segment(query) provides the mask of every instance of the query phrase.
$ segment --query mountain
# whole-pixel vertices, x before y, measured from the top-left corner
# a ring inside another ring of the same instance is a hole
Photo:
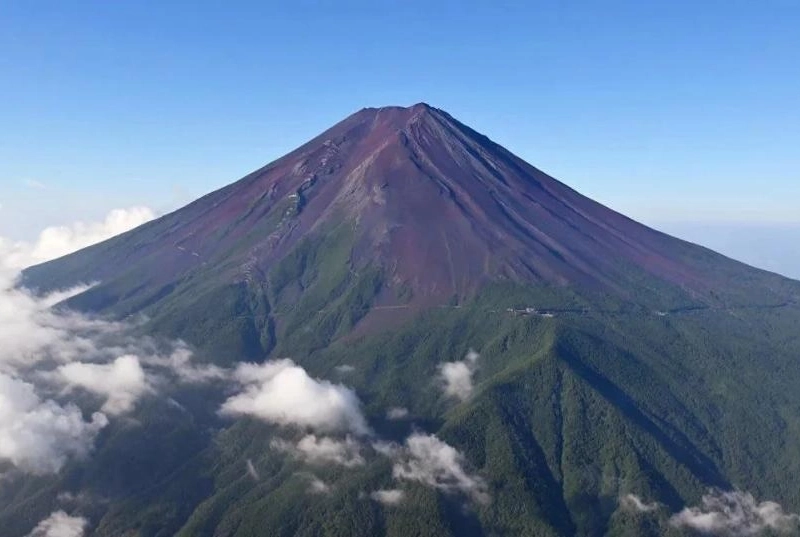
[[[442,111],[421,103],[409,108],[392,107],[361,110],[298,149],[241,180],[139,230],[61,261],[54,282],[59,284],[81,276],[106,281],[130,263],[164,277],[147,284],[158,285],[222,258],[238,262],[227,279],[245,278],[252,271],[264,270],[287,255],[297,244],[326,230],[348,223],[349,263],[356,269],[372,264],[385,270],[391,287],[406,286],[415,296],[411,303],[429,304],[469,297],[485,282],[498,280],[555,285],[577,284],[619,293],[643,278],[653,277],[686,291],[702,301],[724,281],[725,292],[751,293],[753,286],[736,278],[743,269],[695,246],[681,242],[639,224],[592,201],[536,169]],[[30,270],[32,281],[41,281],[48,266]],[[101,256],[107,261],[87,270],[91,256]],[[763,278],[763,285],[779,285],[778,279]]]
[[[316,535],[681,535],[692,530],[668,523],[669,514],[698,503],[707,489],[742,490],[800,512],[800,492],[793,477],[800,474],[800,284],[650,229],[577,193],[436,108],[421,103],[410,107],[367,108],[355,113],[296,150],[228,186],[128,233],[24,272],[21,283],[42,293],[93,281],[97,284],[63,304],[90,315],[117,320],[136,319],[137,334],[189,342],[198,360],[223,367],[290,357],[314,377],[352,385],[375,435],[401,444],[416,430],[435,435],[463,454],[463,462],[483,481],[488,501],[470,501],[453,485],[407,484],[401,505],[369,500],[369,492],[392,487],[393,466],[377,455],[355,466],[316,469],[328,485],[325,494],[308,494],[303,463],[274,448],[281,431],[259,419],[223,420],[214,412],[225,397],[210,387],[174,387],[169,395],[184,411],[167,408],[153,396],[140,404],[132,417],[139,425],[112,424],[87,460],[73,462],[58,476],[0,483],[0,525],[30,531],[31,513],[47,514],[59,489],[104,498],[86,509],[92,535],[190,536]],[[467,398],[446,397],[437,382],[447,361],[475,384]],[[658,504],[625,507],[628,493]],[[407,419],[388,419],[390,408],[405,409]],[[473,348],[481,358],[460,361]]]

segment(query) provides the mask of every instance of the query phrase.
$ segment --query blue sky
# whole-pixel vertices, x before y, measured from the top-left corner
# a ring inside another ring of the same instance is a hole
[[[444,109],[546,171],[588,195],[645,222],[730,222],[764,225],[800,223],[800,2],[789,0],[542,2],[127,2],[8,1],[0,9],[0,235],[25,237],[46,224],[100,216],[112,207],[141,204],[165,211],[237,178],[283,154],[360,107],[425,102]]]

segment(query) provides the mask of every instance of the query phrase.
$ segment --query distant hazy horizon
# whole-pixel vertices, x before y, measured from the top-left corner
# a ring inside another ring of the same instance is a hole
[[[669,234],[704,246],[739,261],[795,279],[800,280],[800,224],[748,223],[668,222],[653,222],[651,226]]]

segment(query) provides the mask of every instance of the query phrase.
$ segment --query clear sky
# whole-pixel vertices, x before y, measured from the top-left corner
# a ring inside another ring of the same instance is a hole
[[[347,115],[363,107],[424,101],[447,111],[578,190],[647,223],[674,222],[800,223],[800,0],[778,0],[478,2],[462,1],[126,2],[3,1],[0,14],[0,236],[26,237],[46,224],[99,217],[113,207],[141,204],[163,211],[231,181],[285,153]]]

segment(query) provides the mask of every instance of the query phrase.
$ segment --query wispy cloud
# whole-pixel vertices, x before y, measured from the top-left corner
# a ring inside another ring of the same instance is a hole
[[[395,421],[404,419],[409,416],[409,410],[403,407],[393,407],[388,409],[386,413],[386,418]]]
[[[382,440],[373,441],[371,445],[373,450],[377,453],[386,457],[394,458],[398,456],[402,451],[402,446],[394,442]]]
[[[442,383],[442,387],[445,395],[463,401],[469,398],[473,390],[473,375],[477,369],[477,363],[480,356],[474,351],[470,350],[464,360],[455,362],[447,362],[439,366],[440,379]]]
[[[193,361],[193,353],[182,341],[174,342],[174,348],[172,352],[166,355],[158,354],[150,354],[142,359],[143,364],[165,369],[175,375],[180,382],[187,384],[200,384],[231,379],[232,371],[209,363],[198,364]]]
[[[361,453],[361,446],[359,442],[349,436],[342,440],[324,436],[320,437],[312,434],[304,436],[297,444],[278,439],[272,441],[271,446],[275,449],[288,453],[299,459],[311,464],[334,464],[350,468],[363,465],[366,461]]]
[[[27,537],[83,537],[85,530],[88,525],[88,520],[82,517],[71,516],[63,511],[55,511],[46,519],[41,521]]]
[[[396,479],[414,481],[448,492],[461,492],[479,503],[487,503],[490,499],[486,483],[481,477],[468,473],[464,468],[464,457],[460,452],[434,435],[415,433],[406,439],[400,460],[396,462],[393,468],[393,475]]]
[[[40,190],[44,190],[48,187],[43,182],[33,179],[25,179],[23,182],[25,186],[26,186],[32,189]]]
[[[670,518],[670,525],[681,528],[689,528],[712,536],[741,537],[756,536],[767,530],[788,535],[797,535],[800,531],[800,515],[787,513],[779,504],[771,501],[757,502],[752,494],[738,490],[728,491],[714,490],[703,496],[700,506],[687,507]]]
[[[657,510],[661,506],[657,502],[647,503],[638,496],[634,494],[626,494],[620,498],[620,506],[631,511],[644,512],[652,512]]]
[[[260,476],[251,459],[246,459],[246,470],[249,476],[253,478],[256,482],[260,480]]]
[[[383,489],[372,492],[369,497],[377,502],[387,506],[395,506],[401,504],[405,497],[405,493],[399,489]]]
[[[327,494],[331,492],[331,486],[316,476],[312,474],[305,474],[309,480],[309,487],[308,492],[311,494]]]

